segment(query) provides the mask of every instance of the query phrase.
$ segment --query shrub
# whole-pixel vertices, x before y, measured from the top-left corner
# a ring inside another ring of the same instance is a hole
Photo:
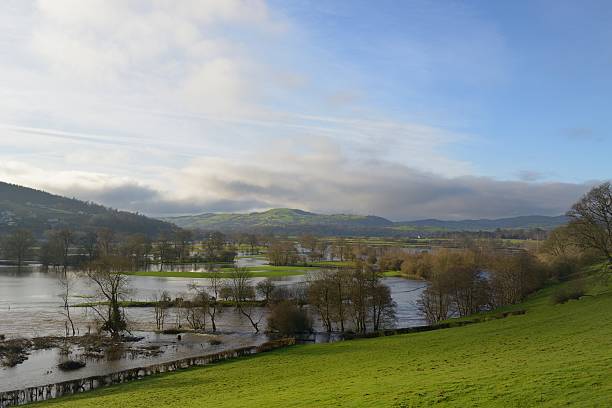
[[[305,310],[296,306],[293,302],[287,301],[282,301],[272,307],[268,321],[268,330],[281,335],[293,335],[312,331],[312,321]]]
[[[78,369],[82,368],[86,366],[86,363],[85,363],[81,361],[68,360],[59,364],[58,367],[59,368],[64,371],[69,371]]]
[[[581,298],[585,293],[584,289],[578,285],[572,285],[574,286],[559,289],[553,293],[552,298],[553,304],[561,304],[565,303],[570,300],[576,300]]]

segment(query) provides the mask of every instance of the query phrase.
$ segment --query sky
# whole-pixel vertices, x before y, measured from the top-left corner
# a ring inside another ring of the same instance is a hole
[[[393,220],[486,218],[562,214],[593,185],[612,178],[612,3],[608,1],[432,1],[182,0],[3,0],[0,11],[0,180],[156,216],[218,212],[243,212],[288,207],[326,213],[376,214]]]

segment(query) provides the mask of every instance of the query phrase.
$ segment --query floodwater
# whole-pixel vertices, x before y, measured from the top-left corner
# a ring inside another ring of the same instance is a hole
[[[146,337],[135,346],[159,346],[162,353],[154,356],[138,356],[112,361],[105,359],[87,361],[87,367],[71,372],[63,372],[56,368],[62,357],[57,349],[33,351],[26,361],[12,368],[0,367],[0,391],[45,384],[94,375],[101,375],[130,368],[170,361],[182,358],[212,353],[227,349],[258,344],[268,340],[264,334],[255,335],[248,320],[231,308],[224,308],[216,320],[221,345],[209,345],[210,335],[188,334],[178,343],[176,336],[153,333],[155,326],[154,312],[152,308],[126,308],[126,314],[135,335]],[[51,336],[64,336],[66,318],[62,314],[61,292],[56,272],[43,272],[37,267],[23,268],[20,272],[14,268],[0,265],[0,333],[9,338]],[[384,278],[383,282],[390,287],[393,299],[396,303],[397,327],[410,327],[425,324],[415,304],[425,286],[424,282],[397,278]],[[201,279],[130,276],[131,300],[150,300],[161,290],[165,290],[174,298],[182,295],[189,296],[189,285],[193,283],[206,286],[207,279]],[[79,335],[94,329],[92,312],[85,308],[70,308]],[[88,301],[87,297],[96,291],[85,279],[77,279],[73,288],[70,303],[74,304]],[[275,278],[277,285],[298,285],[306,279],[301,276]],[[241,258],[239,262],[243,266],[261,265],[262,260]],[[172,309],[166,321],[166,327],[176,326],[177,314]],[[261,330],[266,330],[266,309],[261,307]],[[326,335],[322,334],[316,336],[315,341],[330,341]],[[315,330],[322,331],[320,324],[315,320]],[[264,278],[253,278],[254,283]]]

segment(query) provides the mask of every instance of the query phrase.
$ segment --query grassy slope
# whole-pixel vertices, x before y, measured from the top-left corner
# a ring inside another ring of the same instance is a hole
[[[605,293],[560,305],[550,305],[550,289],[541,292],[519,307],[527,308],[527,314],[451,329],[383,338],[351,341],[332,344],[300,346],[204,368],[194,369],[100,390],[45,404],[56,407],[95,407],[120,406],[124,408],[158,406],[181,407],[218,406],[238,407],[245,406],[373,406],[427,406],[436,403],[447,406],[517,407],[540,406],[607,406],[612,399],[612,293]]]

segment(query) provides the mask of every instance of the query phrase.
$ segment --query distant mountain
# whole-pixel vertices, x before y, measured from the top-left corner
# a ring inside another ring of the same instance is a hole
[[[78,231],[94,231],[104,227],[113,229],[117,233],[143,233],[153,237],[160,233],[173,231],[176,227],[172,224],[138,214],[112,209],[96,204],[51,194],[46,192],[11,184],[0,182],[0,234],[8,232],[17,228],[25,228],[30,230],[36,235],[40,236],[47,230],[55,228],[68,228]]]
[[[497,229],[533,229],[537,228],[546,229],[552,229],[568,222],[568,217],[563,215],[557,216],[520,216],[507,218],[493,219],[483,219],[469,220],[449,221],[433,219],[420,220],[394,223],[395,228],[408,227],[412,227],[416,229],[425,228],[433,228],[454,231],[493,231]]]
[[[382,217],[339,214],[329,215],[318,214],[296,209],[289,209],[284,208],[246,214],[224,213],[209,213],[198,215],[163,218],[164,220],[186,229],[216,230],[228,232],[237,231],[245,232],[250,231],[293,234],[308,233],[324,235],[412,235],[420,233],[428,233],[450,231],[493,231],[497,229],[530,229],[534,228],[551,229],[568,222],[565,216],[550,217],[546,216],[526,216],[489,220],[490,219],[454,221],[446,221],[433,219],[402,222],[393,222]]]

